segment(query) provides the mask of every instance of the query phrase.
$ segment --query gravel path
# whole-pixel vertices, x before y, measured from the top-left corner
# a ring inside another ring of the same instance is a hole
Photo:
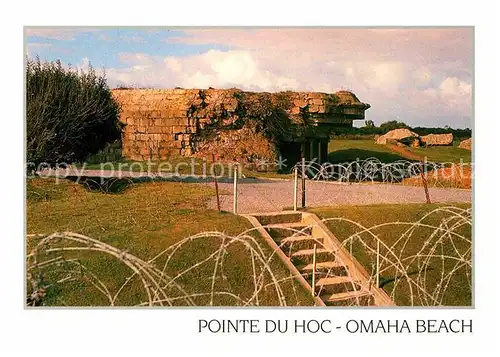
[[[426,203],[425,194],[422,187],[385,184],[354,183],[350,184],[334,182],[308,181],[306,183],[306,203],[307,207],[349,205],[387,204],[410,203]],[[285,207],[293,207],[293,184],[291,180],[246,178],[239,180],[238,188],[238,213],[245,213],[280,211]],[[471,190],[447,188],[428,188],[432,203],[446,203],[471,202],[472,196]],[[233,187],[232,178],[219,179],[219,190],[225,194],[221,194],[221,209],[228,211],[233,211]],[[186,176],[182,177],[170,177],[166,174],[161,176],[166,180],[193,183],[199,183],[213,186],[213,178],[208,178],[203,179]],[[101,172],[101,170],[86,170],[78,174],[85,176],[99,176],[110,177],[118,175],[111,172]],[[136,172],[132,173],[124,172],[121,177],[146,177],[147,173]],[[217,208],[215,196],[209,203],[210,208]],[[301,201],[299,192],[299,206]]]
[[[330,182],[306,181],[306,206],[310,207],[325,206],[351,205],[386,204],[411,203],[426,203],[424,189],[420,187],[384,184],[346,184]],[[238,213],[281,211],[284,207],[293,207],[293,186],[292,181],[284,180],[253,180],[247,179],[238,184]],[[444,203],[471,202],[472,195],[471,190],[444,188],[428,188],[432,203]],[[229,183],[219,183],[219,188],[232,194],[221,196],[221,209],[228,211],[233,211],[233,199],[232,195],[233,185]],[[210,208],[216,208],[216,197],[209,202]],[[298,204],[300,205],[301,197],[299,192]]]

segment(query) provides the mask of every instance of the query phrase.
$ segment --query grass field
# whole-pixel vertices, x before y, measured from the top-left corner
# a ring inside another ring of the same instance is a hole
[[[215,194],[213,188],[196,184],[187,184],[167,182],[152,182],[131,185],[119,194],[109,194],[88,191],[80,185],[63,179],[58,185],[53,179],[30,179],[27,184],[27,246],[28,252],[40,239],[30,235],[67,231],[79,233],[109,244],[146,261],[186,237],[202,232],[219,231],[231,236],[238,235],[252,226],[246,219],[227,213],[206,209],[205,202]],[[188,294],[201,294],[207,291],[228,291],[248,300],[254,291],[252,268],[244,245],[234,244],[227,249],[221,276],[217,275],[216,286],[211,286],[216,262],[211,260],[195,269],[186,271],[191,267],[204,259],[221,246],[220,240],[208,237],[187,243],[170,259],[167,273],[172,276],[184,272],[177,280]],[[53,285],[48,291],[43,305],[93,306],[110,303],[88,283],[80,280]],[[68,252],[64,259],[77,259],[90,271],[96,273],[110,290],[116,291],[127,279],[131,272],[126,266],[104,254],[92,253],[75,255]],[[286,296],[290,297],[289,305],[309,305],[314,302],[298,283],[288,280],[280,284]],[[128,284],[114,305],[136,305],[146,300],[139,283]],[[265,287],[260,293],[258,305],[279,305],[273,289]],[[281,262],[273,259],[271,265],[278,279],[285,279],[289,273]],[[226,295],[215,296],[214,305],[234,305],[235,301]],[[209,305],[207,296],[200,296],[195,299],[197,305]],[[263,239],[256,237],[262,248],[269,250]],[[162,268],[164,261],[160,259],[154,262]],[[57,279],[49,274],[42,279]],[[269,277],[264,275],[264,280],[268,281]]]
[[[32,179],[27,184],[27,251],[31,250],[41,239],[32,234],[47,235],[57,231],[68,231],[80,233],[111,245],[146,261],[185,238],[201,232],[219,231],[233,237],[250,228],[250,224],[243,218],[231,214],[205,209],[205,201],[214,194],[212,188],[200,185],[165,182],[152,182],[131,185],[119,194],[109,194],[88,191],[80,185],[64,180],[58,185],[51,179]],[[356,222],[378,236],[384,243],[400,252],[398,259],[402,260],[417,253],[433,233],[433,228],[446,218],[444,210],[431,215],[421,223],[425,226],[412,230],[402,249],[400,238],[408,234],[408,224],[419,220],[431,211],[445,207],[438,204],[413,204],[409,205],[385,205],[329,207],[309,209],[321,218],[342,218],[326,224],[342,242],[361,230],[351,223]],[[216,262],[210,261],[194,270],[189,270],[220,247],[220,242],[207,236],[183,246],[170,260],[167,271],[170,276],[181,275],[176,281],[190,294],[201,294],[195,300],[198,305],[236,305],[233,298],[221,295],[210,302],[204,292],[214,290],[213,282],[217,291],[229,291],[247,300],[254,292],[254,270],[244,245],[234,244],[227,249],[223,272],[220,279],[213,280]],[[42,304],[52,306],[91,306],[108,305],[108,301],[84,279],[51,286]],[[111,291],[119,289],[130,275],[130,271],[122,264],[105,254],[78,253],[65,255],[65,260],[77,259],[86,269],[95,273]],[[299,284],[289,278],[289,273],[279,260],[271,260],[272,270],[278,280],[289,305],[313,305],[310,295]],[[467,306],[471,304],[470,277],[461,269],[449,279],[442,305]],[[394,287],[397,305],[424,304],[408,287],[392,268],[386,266],[381,275],[384,289],[391,293]],[[144,300],[140,284],[136,282],[128,285],[114,304],[124,306],[141,304]],[[426,283],[431,291],[442,280],[443,269],[454,269],[449,263],[434,260],[426,273]],[[470,256],[470,242],[455,240],[439,246],[444,255],[459,251],[461,256]],[[270,283],[266,283],[258,299],[258,305],[279,305]],[[354,243],[353,254],[370,272],[373,268],[373,256]],[[471,225],[463,225],[456,230],[464,237],[471,239]],[[264,240],[255,235],[258,244],[266,252],[271,253]],[[358,235],[369,245],[375,244],[365,232]],[[48,273],[43,278],[48,282],[61,276]],[[453,204],[460,209],[469,209],[471,204]],[[159,259],[154,262],[161,267],[166,260]],[[271,281],[271,277],[264,274],[264,280]]]
[[[358,160],[363,160],[368,158],[375,157],[381,161],[387,163],[405,159],[404,157],[392,151],[391,149],[384,145],[378,145],[372,140],[338,140],[334,139],[330,141],[328,148],[329,153],[328,156],[328,162],[333,163],[337,163],[352,162]]]
[[[407,150],[418,155],[422,157],[426,157],[428,161],[443,163],[451,162],[452,163],[462,163],[460,162],[468,163],[472,161],[471,151],[466,150],[458,147],[459,146],[444,146],[440,147],[429,147],[411,148],[407,148]]]
[[[459,209],[469,209],[471,204],[455,204],[451,205],[433,204],[409,204],[405,205],[380,205],[313,208],[308,210],[324,219],[341,217],[343,219],[330,221],[326,224],[341,242],[358,233],[354,242],[362,241],[375,250],[376,243],[370,233],[374,234],[396,253],[396,257],[389,254],[387,249],[382,248],[380,253],[394,260],[398,259],[404,262],[419,252],[425,246],[432,246],[440,234],[432,227],[439,226],[455,209],[443,210],[444,207],[453,206]],[[440,259],[441,255],[459,257],[470,257],[472,228],[470,224],[459,225],[454,232],[466,238],[462,239],[451,234],[441,243],[437,244],[436,257],[431,259],[426,271],[425,279],[422,283],[427,291],[434,291],[448,284],[447,289],[443,296],[442,305],[451,306],[470,306],[472,300],[469,271],[463,267],[459,269],[450,278],[446,275],[455,268],[457,259]],[[395,287],[396,281],[395,300],[398,305],[412,305],[411,296],[415,297],[414,305],[426,304],[417,297],[417,291],[411,291],[403,276],[397,277],[396,271],[383,262],[382,267],[386,269],[382,271],[380,279],[384,289],[390,294]],[[374,256],[367,253],[366,249],[360,244],[353,244],[352,253],[366,268],[369,272],[373,272],[374,264]],[[415,263],[408,268],[409,276],[415,278],[418,274]],[[427,213],[437,210],[423,220],[419,226],[415,228],[410,223],[420,221]],[[367,228],[378,227],[365,231],[348,220],[356,222]],[[450,226],[456,223],[460,218],[449,220]]]
[[[381,161],[387,163],[399,160],[408,160],[408,158],[398,152],[391,150],[388,146],[376,144],[374,140],[334,140],[329,142],[329,153],[328,158],[330,163],[338,163],[356,161],[357,159],[362,160],[372,157],[376,157]],[[460,163],[462,159],[465,162],[471,162],[471,152],[467,150],[459,148],[456,146],[442,146],[444,147],[412,148],[403,148],[409,152],[415,154],[423,158],[426,157],[428,161],[443,163],[446,162]]]
[[[118,194],[108,194],[90,191],[75,183],[63,180],[57,185],[53,179],[30,179],[27,186],[27,245],[28,252],[40,240],[32,234],[47,235],[57,231],[68,231],[80,233],[99,240],[143,259],[147,260],[184,239],[200,232],[219,231],[234,237],[249,228],[250,224],[243,218],[227,213],[205,209],[205,201],[214,195],[213,188],[201,185],[166,182],[135,183]],[[309,209],[321,218],[341,217],[341,221],[329,222],[329,228],[342,242],[360,230],[347,220],[355,221],[366,228],[397,221],[406,223],[384,225],[371,230],[388,246],[402,244],[397,242],[408,228],[408,222],[416,222],[430,212],[445,205],[412,204],[408,205],[386,205],[327,207]],[[204,259],[219,247],[220,241],[203,237],[184,246],[170,261],[168,273],[173,276],[182,272],[178,281],[189,294],[198,294],[212,290],[215,262],[210,262],[192,271],[187,270]],[[244,246],[235,244],[227,250],[223,276],[216,287],[218,291],[229,291],[247,299],[254,291],[253,269],[248,258],[249,253]],[[75,281],[50,287],[43,305],[62,306],[86,306],[107,305],[108,301],[94,291],[92,286],[84,281]],[[80,254],[68,254],[65,259],[78,259],[88,270],[103,276],[102,280],[112,291],[117,289],[129,278],[130,271],[122,264],[102,254]],[[471,292],[468,275],[460,271],[450,279],[447,293],[441,304],[462,306],[471,304]],[[284,295],[288,297],[288,304],[313,305],[308,293],[296,281],[288,280],[281,284]],[[401,252],[400,259],[416,254],[432,233],[432,229],[414,229]],[[121,306],[136,305],[145,300],[138,283],[129,284],[114,304]],[[411,301],[412,293],[404,283],[399,283],[395,293],[397,305],[423,304],[418,301]],[[370,272],[373,267],[373,256],[366,253],[366,249],[354,245],[353,254]],[[426,282],[430,289],[440,281],[442,272],[438,266],[431,266],[426,274]],[[259,305],[279,305],[277,298],[271,289],[263,289],[258,300]],[[452,249],[460,251],[466,257],[471,242],[457,241],[440,247],[450,254]],[[395,271],[388,268],[380,275],[386,290],[390,293],[395,286]],[[288,272],[280,261],[274,260],[270,263],[278,279],[288,279]],[[437,226],[446,216],[442,211],[428,217],[423,223],[430,226]],[[216,305],[235,305],[234,300],[226,296],[221,296],[210,302]],[[459,227],[459,233],[470,240],[471,226]],[[208,296],[201,296],[195,300],[199,306],[209,304]],[[269,249],[264,240],[255,235],[260,246],[269,253]],[[470,208],[470,204],[456,204],[452,206],[464,209]],[[48,274],[43,278],[48,280],[57,278]],[[164,259],[154,263],[163,266]],[[367,238],[368,244],[374,244]]]

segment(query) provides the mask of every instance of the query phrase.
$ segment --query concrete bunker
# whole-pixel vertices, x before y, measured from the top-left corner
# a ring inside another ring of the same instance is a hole
[[[347,91],[332,93],[304,92],[247,92],[235,89],[115,89],[112,94],[122,108],[120,119],[125,125],[122,135],[122,155],[125,159],[137,161],[158,161],[180,156],[191,157],[207,157],[214,152],[221,161],[237,161],[249,167],[263,161],[274,163],[281,157],[286,160],[286,165],[290,168],[303,157],[307,160],[316,160],[321,163],[327,160],[328,144],[332,129],[338,127],[352,127],[353,121],[365,118],[365,111],[371,106],[358,100],[354,93]],[[276,166],[270,165],[267,170],[276,170]]]

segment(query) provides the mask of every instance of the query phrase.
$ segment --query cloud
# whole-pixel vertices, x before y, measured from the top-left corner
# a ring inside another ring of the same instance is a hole
[[[413,70],[412,75],[413,85],[418,88],[427,87],[431,82],[432,74],[429,68],[425,66],[418,68],[414,71]]]
[[[448,77],[440,84],[439,89],[444,97],[455,97],[470,96],[472,91],[472,85],[463,81],[462,81],[455,77],[452,78]]]
[[[76,69],[80,71],[88,71],[89,69],[91,64],[89,59],[86,57],[82,59],[80,63],[76,65]]]
[[[149,56],[143,53],[122,53],[119,57],[121,62],[132,65],[128,68],[114,69],[108,69],[107,74],[111,85],[132,85],[142,87],[168,87],[201,88],[215,87],[224,88],[237,87],[248,90],[275,91],[299,88],[299,83],[295,78],[279,75],[265,68],[261,67],[259,62],[249,51],[227,51],[209,50],[208,52],[198,55],[182,57],[165,57]]]
[[[54,46],[52,44],[46,43],[38,43],[32,42],[26,44],[26,55],[29,57],[34,57],[40,50],[41,49],[46,49],[51,48]]]
[[[453,113],[458,116],[461,115],[465,115],[472,116],[472,85],[455,77],[446,77],[437,88],[428,88],[422,92],[430,99],[428,103],[435,106],[436,110],[444,110]]]
[[[411,69],[403,63],[393,61],[379,60],[362,60],[358,61],[334,61],[328,62],[328,67],[332,72],[323,71],[323,73],[327,73],[340,83],[349,89],[356,90],[364,90],[366,91],[375,90],[386,92],[392,92],[397,91],[400,85],[407,79],[408,73]]]
[[[119,53],[118,58],[121,63],[132,65],[151,65],[154,61],[159,59],[160,57],[151,56],[145,53]]]
[[[186,36],[167,38],[165,42],[197,45],[214,44],[224,44],[240,49],[264,51],[271,51],[275,53],[289,52],[298,54],[311,53],[322,58],[327,58],[333,56],[338,60],[357,60],[378,58],[379,60],[408,61],[413,63],[434,62],[440,62],[459,58],[470,62],[472,54],[472,28],[424,28],[390,29],[338,28],[320,28],[300,29],[277,28],[275,29],[194,29],[184,31]]]

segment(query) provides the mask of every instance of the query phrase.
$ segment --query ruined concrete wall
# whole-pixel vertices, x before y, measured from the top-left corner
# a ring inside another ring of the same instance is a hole
[[[122,154],[124,158],[132,160],[165,160],[173,156],[207,156],[213,153],[224,159],[251,162],[257,159],[274,160],[278,154],[276,143],[271,140],[266,130],[269,123],[259,123],[258,119],[267,115],[266,110],[279,106],[285,114],[288,122],[296,126],[308,126],[307,118],[311,117],[313,121],[338,120],[339,123],[352,124],[352,119],[339,116],[346,107],[359,104],[365,111],[367,106],[350,93],[340,92],[336,94],[297,92],[265,93],[253,93],[232,89],[223,90],[219,89],[200,90],[196,89],[115,89],[112,94],[122,108],[120,119],[125,125],[122,137]]]
[[[196,90],[179,91],[175,90],[114,90],[113,95],[122,108],[120,119],[125,125],[122,136],[122,156],[131,160],[152,160],[165,159],[174,154],[188,154],[189,133],[196,131],[196,127],[190,122],[186,115],[191,101],[198,95]]]

